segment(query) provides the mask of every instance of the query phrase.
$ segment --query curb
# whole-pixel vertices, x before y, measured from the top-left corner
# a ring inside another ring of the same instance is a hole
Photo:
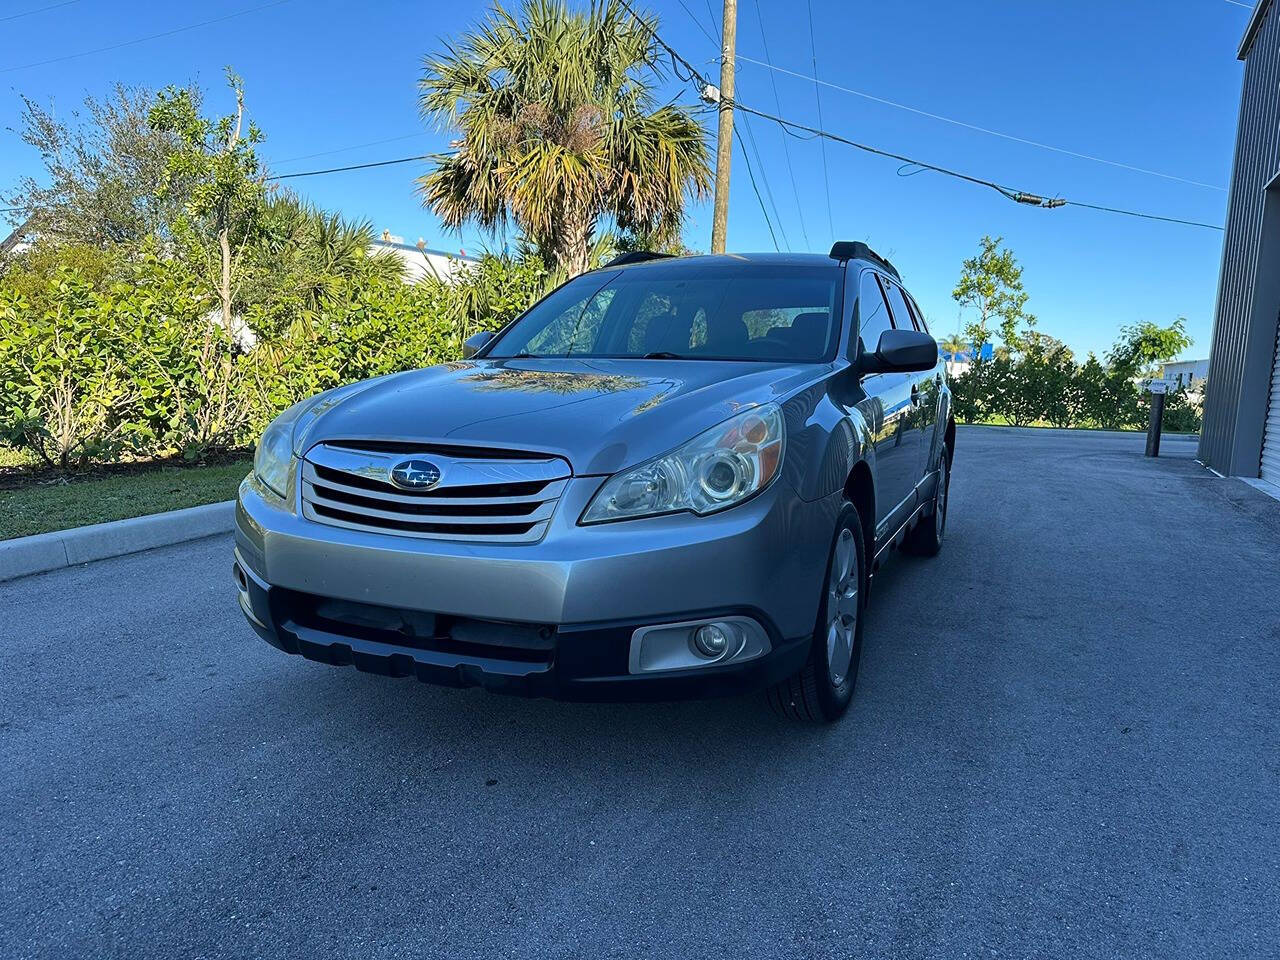
[[[230,532],[234,529],[234,500],[14,539],[0,542],[0,582],[26,576]]]

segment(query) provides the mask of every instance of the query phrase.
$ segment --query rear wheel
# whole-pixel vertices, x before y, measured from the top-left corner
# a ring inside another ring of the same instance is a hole
[[[861,523],[855,507],[846,505],[840,516],[830,553],[817,622],[807,661],[798,673],[780,682],[769,690],[768,699],[775,713],[792,719],[814,722],[833,722],[843,714],[851,701],[860,661],[866,590],[866,562]]]
[[[940,552],[944,538],[949,496],[950,464],[950,452],[944,443],[939,457],[938,478],[931,516],[924,518],[912,533],[908,545],[911,552],[926,556],[933,556]]]

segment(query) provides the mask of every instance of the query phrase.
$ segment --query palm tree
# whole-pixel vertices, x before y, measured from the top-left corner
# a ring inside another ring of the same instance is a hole
[[[593,0],[586,13],[570,12],[562,0],[524,0],[515,15],[497,4],[480,28],[425,61],[419,104],[424,115],[460,132],[451,152],[432,156],[436,168],[418,181],[426,204],[452,229],[471,221],[492,232],[513,220],[549,263],[574,276],[588,268],[593,238],[602,218],[611,218],[623,232],[670,238],[678,233],[686,198],[706,196],[711,181],[709,153],[702,128],[687,109],[674,105],[656,106],[649,84],[661,74],[651,23],[636,20],[615,0]]]
[[[949,336],[941,342],[942,350],[953,358],[959,354],[969,349],[970,345],[959,332]]]

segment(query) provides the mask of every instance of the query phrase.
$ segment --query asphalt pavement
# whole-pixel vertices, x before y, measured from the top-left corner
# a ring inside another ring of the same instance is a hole
[[[0,584],[0,958],[645,957],[1274,958],[1280,945],[1280,501],[1194,464],[1194,442],[1166,436],[1160,460],[1142,458],[1142,436],[961,428],[947,542],[937,559],[894,558],[875,586],[855,704],[841,724],[817,729],[773,719],[760,698],[650,705],[568,704],[430,687],[289,658],[256,639],[236,608],[226,536]]]

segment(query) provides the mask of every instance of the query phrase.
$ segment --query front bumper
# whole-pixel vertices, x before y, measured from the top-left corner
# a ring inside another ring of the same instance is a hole
[[[580,528],[575,521],[604,478],[574,478],[567,487],[545,538],[537,544],[487,544],[423,540],[344,529],[306,520],[250,477],[242,484],[236,512],[236,561],[242,609],[258,633],[275,647],[319,661],[441,684],[574,699],[664,699],[732,693],[761,688],[796,671],[804,662],[814,624],[839,497],[805,503],[780,481],[750,502],[706,518],[682,514]],[[628,658],[632,634],[638,627],[728,615],[751,617],[768,632],[771,652],[753,660],[656,673],[630,673]],[[369,628],[323,615],[326,600],[428,614],[438,626],[426,640],[400,632]]]

